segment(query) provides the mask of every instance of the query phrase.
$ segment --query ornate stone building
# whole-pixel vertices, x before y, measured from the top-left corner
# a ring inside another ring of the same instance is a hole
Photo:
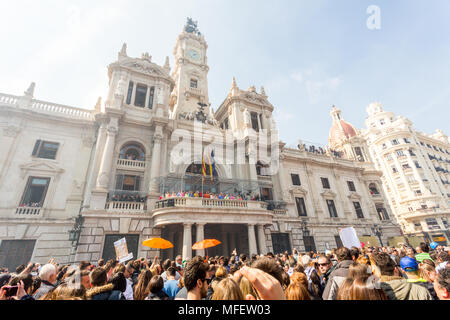
[[[405,234],[421,236],[430,241],[436,241],[444,244],[450,242],[450,235],[448,221],[450,213],[450,140],[441,130],[437,130],[435,134],[429,135],[416,131],[411,121],[392,112],[384,111],[380,103],[372,103],[367,107],[368,117],[366,121],[366,127],[361,136],[365,138],[376,167],[383,172],[382,182],[392,208]]]
[[[0,94],[0,125],[2,132],[0,147],[0,264],[11,266],[28,261],[45,262],[52,256],[61,263],[115,257],[113,242],[124,237],[134,257],[174,257],[177,253],[187,257],[205,252],[192,252],[192,242],[205,238],[216,238],[223,243],[207,251],[209,255],[229,255],[234,248],[247,254],[273,252],[277,253],[293,249],[322,251],[340,245],[339,228],[354,226],[363,241],[386,244],[389,238],[401,234],[381,187],[380,172],[375,169],[359,139],[353,138],[352,143],[361,148],[362,158],[352,159],[334,151],[303,146],[289,147],[278,140],[278,130],[272,115],[274,108],[262,87],[259,94],[253,86],[246,90],[240,89],[234,79],[224,102],[214,111],[209,103],[208,84],[207,43],[190,20],[178,38],[174,49],[175,63],[172,73],[168,57],[162,66],[155,63],[147,52],[140,58],[128,57],[126,44],[119,53],[117,61],[108,66],[109,90],[103,103],[100,98],[93,109],[82,109],[34,99],[34,84],[21,96]],[[159,198],[162,193],[197,190],[203,192],[243,195],[246,200],[184,197]],[[160,236],[173,242],[175,248],[159,251],[143,246],[142,240]],[[81,234],[77,242],[69,241],[69,231],[74,229],[74,218],[82,216]],[[340,121],[330,132],[339,137],[339,129],[352,136],[355,129]],[[205,166],[206,178],[202,174],[202,161],[205,150],[215,161],[215,166]],[[379,191],[375,194],[369,193],[373,185]]]

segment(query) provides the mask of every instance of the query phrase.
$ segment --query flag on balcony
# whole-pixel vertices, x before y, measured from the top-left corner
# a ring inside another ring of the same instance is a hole
[[[203,152],[202,157],[202,180],[206,175],[206,166],[204,154]]]

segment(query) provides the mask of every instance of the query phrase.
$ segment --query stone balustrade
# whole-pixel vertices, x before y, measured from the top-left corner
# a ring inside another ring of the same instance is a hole
[[[15,214],[20,215],[34,216],[38,216],[41,212],[42,207],[17,207],[15,213]]]
[[[174,197],[162,200],[156,201],[155,209],[158,209],[170,207],[177,207],[200,208],[227,208],[250,209],[266,209],[268,204],[264,202],[254,201],[239,200],[221,199],[199,198],[185,197]]]
[[[31,109],[36,110],[42,111],[46,113],[52,113],[67,116],[71,118],[76,118],[80,119],[93,120],[94,118],[90,111],[63,105],[47,102],[37,100],[33,100],[30,107]]]
[[[139,169],[145,169],[145,161],[132,160],[124,159],[118,159],[117,164],[118,167],[128,168]]]
[[[3,104],[11,106],[16,105],[19,99],[19,97],[17,96],[6,94],[0,93],[0,104]]]
[[[146,203],[144,202],[133,202],[115,201],[111,201],[106,203],[105,208],[107,211],[114,212],[120,212],[125,213],[129,212],[133,213],[140,212],[144,212],[146,209]]]

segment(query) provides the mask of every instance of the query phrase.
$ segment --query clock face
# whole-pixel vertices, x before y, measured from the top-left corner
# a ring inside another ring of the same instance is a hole
[[[195,50],[192,49],[188,51],[188,56],[194,60],[199,60],[200,58],[200,54]]]

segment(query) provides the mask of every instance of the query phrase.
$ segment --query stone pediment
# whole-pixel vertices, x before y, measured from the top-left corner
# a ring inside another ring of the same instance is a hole
[[[289,189],[289,192],[294,195],[302,195],[307,196],[305,195],[309,192],[306,189],[301,186],[294,186]]]
[[[112,67],[123,67],[141,73],[148,75],[163,77],[169,79],[171,79],[169,74],[166,70],[154,63],[153,63],[146,59],[133,58],[129,57],[123,57],[118,61],[110,65],[110,71]]]
[[[354,192],[350,192],[352,193],[347,197],[351,200],[360,200],[361,198],[361,197],[358,193]]]
[[[56,176],[64,172],[65,171],[64,169],[59,167],[52,163],[43,161],[35,161],[28,163],[20,166],[21,172],[21,177],[24,178],[27,173],[31,171],[34,174],[44,174],[49,175]]]
[[[322,195],[322,196],[326,198],[335,198],[337,194],[333,192],[330,190],[326,190],[320,194]]]

